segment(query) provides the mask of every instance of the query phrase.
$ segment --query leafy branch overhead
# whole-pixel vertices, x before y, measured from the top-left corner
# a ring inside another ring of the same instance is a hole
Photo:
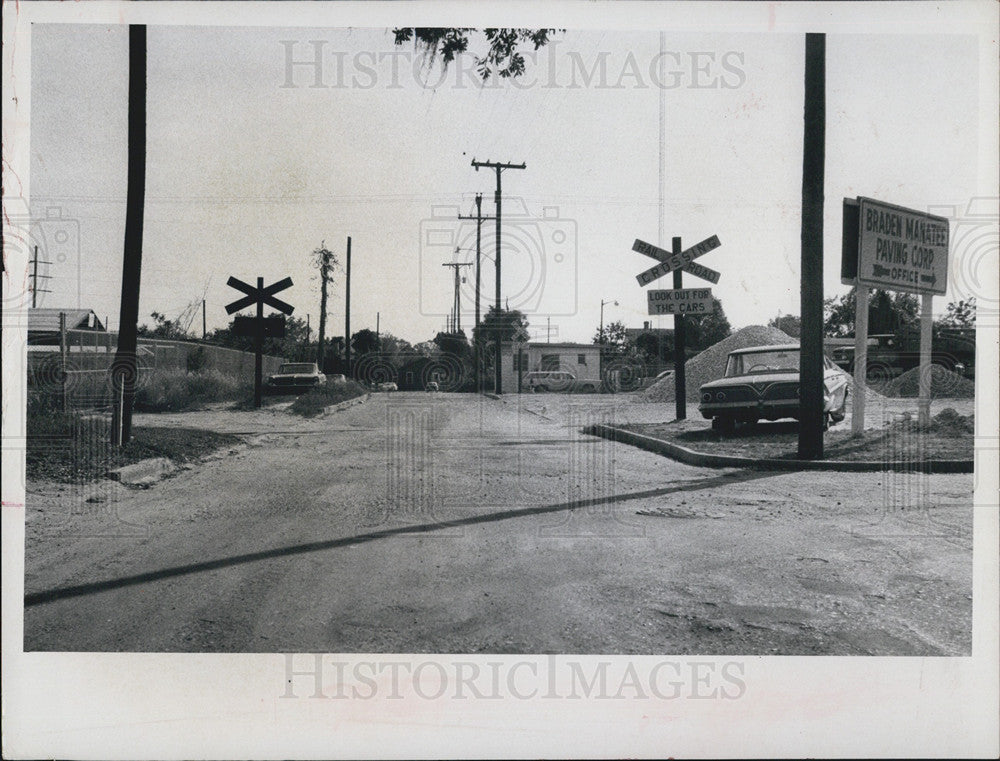
[[[475,55],[476,69],[481,78],[485,80],[495,73],[502,78],[517,78],[525,73],[525,58],[517,48],[530,44],[535,51],[547,44],[551,36],[561,30],[552,29],[487,28],[481,31],[489,45],[485,56]],[[479,31],[473,28],[397,28],[393,30],[396,46],[412,41],[419,48],[423,49],[431,64],[440,56],[444,68],[454,61],[457,55],[467,52],[471,33]]]

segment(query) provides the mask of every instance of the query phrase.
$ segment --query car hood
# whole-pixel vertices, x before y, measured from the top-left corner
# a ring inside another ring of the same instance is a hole
[[[773,373],[763,373],[751,374],[722,378],[702,385],[700,389],[708,389],[728,387],[739,385],[765,385],[777,382],[799,382],[799,372],[775,372]]]

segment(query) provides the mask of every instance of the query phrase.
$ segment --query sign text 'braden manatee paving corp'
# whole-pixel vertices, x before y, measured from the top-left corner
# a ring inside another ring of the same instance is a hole
[[[871,287],[917,293],[942,295],[946,292],[949,239],[949,224],[948,219],[860,197],[860,223],[857,276],[860,282]]]
[[[706,314],[714,311],[714,303],[710,288],[692,289],[651,290],[647,292],[648,302],[648,315],[701,314]]]

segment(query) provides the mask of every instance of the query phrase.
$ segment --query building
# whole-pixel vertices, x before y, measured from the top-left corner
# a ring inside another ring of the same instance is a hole
[[[70,331],[88,331],[102,333],[106,332],[106,328],[101,322],[93,310],[85,309],[34,308],[28,310],[28,345],[35,345],[58,346],[60,342],[60,315],[65,314],[65,330]]]
[[[505,341],[502,346],[502,390],[506,393],[517,393],[519,389],[519,378],[532,371],[553,371],[558,370],[571,372],[578,380],[601,380],[601,370],[600,347],[595,344],[532,342],[520,345],[520,355],[514,353],[514,344]]]

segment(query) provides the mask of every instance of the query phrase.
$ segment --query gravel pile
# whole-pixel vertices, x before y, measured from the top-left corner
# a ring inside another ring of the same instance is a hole
[[[746,347],[779,344],[793,344],[798,342],[779,329],[767,326],[748,326],[717,343],[690,359],[685,365],[686,397],[688,401],[695,402],[700,401],[699,388],[702,384],[721,378],[724,374],[728,355],[733,350]],[[670,376],[654,384],[637,396],[640,400],[650,402],[671,402],[675,400],[674,378]]]
[[[938,365],[931,365],[931,398],[942,398],[970,399],[975,397],[975,387],[973,382]],[[885,387],[884,392],[885,396],[894,397],[910,398],[919,396],[919,368],[913,368],[894,379]]]

